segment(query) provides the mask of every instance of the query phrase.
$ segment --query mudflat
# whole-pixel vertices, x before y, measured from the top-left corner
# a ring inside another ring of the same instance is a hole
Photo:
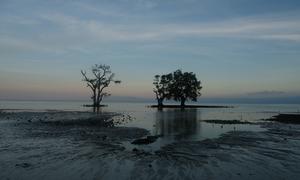
[[[300,157],[300,126],[296,124],[289,124],[266,121],[259,124],[267,130],[261,132],[239,131],[232,131],[224,134],[217,138],[198,141],[179,141],[164,145],[157,150],[152,150],[146,145],[138,145],[133,148],[127,145],[135,140],[149,136],[149,132],[145,129],[128,127],[119,127],[115,124],[126,122],[122,115],[114,113],[106,113],[96,114],[88,112],[71,112],[57,111],[35,112],[11,112],[1,111],[0,116],[0,176],[4,179],[135,179],[272,179],[299,179]]]

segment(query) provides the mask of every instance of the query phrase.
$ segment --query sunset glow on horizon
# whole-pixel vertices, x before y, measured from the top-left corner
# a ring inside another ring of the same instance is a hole
[[[33,99],[66,99],[70,100],[87,99],[90,95],[90,91],[85,86],[80,73],[81,69],[88,70],[93,65],[97,63],[110,65],[112,70],[123,83],[109,87],[111,94],[117,96],[148,98],[153,98],[153,75],[168,73],[178,69],[195,73],[203,83],[202,98],[282,97],[300,97],[300,1],[294,0],[268,0],[264,1],[258,0],[247,1],[243,0],[233,0],[223,1],[213,0],[159,1],[155,0],[75,1],[1,0],[0,8],[0,99],[12,99],[16,100]]]

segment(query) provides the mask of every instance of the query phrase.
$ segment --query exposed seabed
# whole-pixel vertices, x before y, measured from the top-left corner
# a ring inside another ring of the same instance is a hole
[[[140,128],[118,127],[114,125],[129,120],[120,118],[116,121],[112,118],[119,115],[112,113],[105,113],[97,114],[86,112],[67,112],[59,111],[37,112],[6,112],[0,111],[0,178],[5,179],[223,179],[299,179],[300,175],[300,125],[268,121],[259,124],[267,130],[261,132],[239,131],[231,131],[217,138],[198,141],[181,141],[162,146],[159,150],[151,151],[146,151],[143,145],[130,150],[124,146],[124,142],[132,142],[137,139],[148,136],[149,132]]]

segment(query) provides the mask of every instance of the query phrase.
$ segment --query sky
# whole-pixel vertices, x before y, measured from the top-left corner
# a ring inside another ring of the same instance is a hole
[[[29,100],[47,99],[51,100],[66,99],[70,100],[85,99],[90,96],[90,90],[85,86],[80,73],[81,69],[89,70],[92,65],[97,63],[110,65],[117,78],[123,81],[121,85],[113,85],[108,89],[114,97],[154,98],[152,82],[154,75],[168,73],[178,69],[195,73],[202,83],[202,98],[267,98],[278,97],[283,98],[300,97],[300,0],[162,0],[50,0],[0,0],[0,99]]]

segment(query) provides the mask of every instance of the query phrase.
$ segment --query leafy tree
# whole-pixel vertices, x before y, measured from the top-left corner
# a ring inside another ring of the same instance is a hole
[[[172,80],[172,73],[165,75],[156,75],[153,82],[154,86],[155,86],[153,90],[156,96],[156,99],[158,103],[158,106],[161,107],[163,106],[163,102],[165,98],[170,99],[171,97],[170,88],[170,84]]]
[[[195,74],[191,72],[184,72],[184,73],[180,70],[176,70],[173,74],[172,82],[173,83],[169,84],[170,91],[174,100],[176,101],[180,101],[182,106],[184,107],[187,100],[196,101],[198,96],[201,96],[200,90],[202,89],[200,80],[198,81]]]
[[[122,82],[118,80],[114,80],[114,78],[115,74],[111,72],[110,67],[110,66],[103,64],[96,64],[91,68],[92,76],[91,78],[88,77],[86,71],[81,70],[81,73],[83,77],[83,82],[84,80],[87,84],[87,88],[88,86],[92,91],[92,95],[91,99],[93,100],[93,106],[96,107],[100,107],[100,104],[103,98],[104,97],[109,96],[111,95],[103,90],[109,86],[111,82],[117,83],[121,83]]]

